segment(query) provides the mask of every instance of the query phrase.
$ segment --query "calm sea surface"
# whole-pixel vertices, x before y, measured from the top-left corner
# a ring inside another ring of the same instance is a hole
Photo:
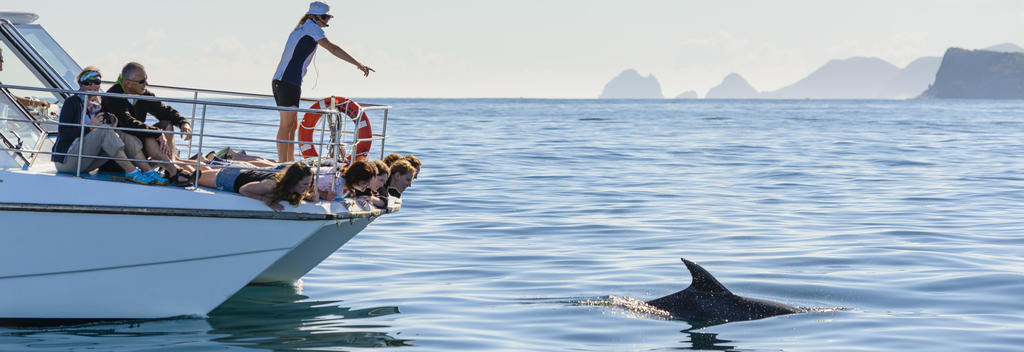
[[[41,328],[0,328],[0,351],[259,350],[542,351],[643,351],[676,349],[766,351],[1024,351],[1024,101],[793,101],[375,100],[366,101],[394,105],[387,126],[387,152],[415,153],[425,167],[405,197],[402,212],[382,217],[310,273],[296,286],[249,286],[205,318]],[[703,327],[643,312],[619,302],[656,298],[686,288],[690,279],[679,257],[699,262],[735,293],[812,309],[816,312]],[[276,114],[211,111],[211,116],[276,123]]]

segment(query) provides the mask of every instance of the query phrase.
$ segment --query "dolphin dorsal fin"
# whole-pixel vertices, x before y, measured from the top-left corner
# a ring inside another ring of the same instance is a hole
[[[733,294],[729,290],[722,285],[719,281],[703,268],[697,264],[684,258],[680,258],[686,265],[690,272],[692,279],[691,285],[686,290],[693,290],[724,294]]]

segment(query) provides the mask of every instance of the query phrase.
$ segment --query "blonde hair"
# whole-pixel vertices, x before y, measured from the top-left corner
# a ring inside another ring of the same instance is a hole
[[[294,30],[296,30],[300,27],[308,20],[313,20],[316,19],[322,16],[328,16],[326,15],[319,15],[305,14],[300,20],[296,26]]]

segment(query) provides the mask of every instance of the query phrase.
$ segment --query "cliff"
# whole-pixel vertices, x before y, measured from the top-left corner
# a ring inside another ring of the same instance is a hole
[[[978,50],[969,50],[958,48],[951,48],[946,51],[934,82],[919,98],[961,99],[1024,99],[1024,54]]]
[[[650,75],[643,77],[634,69],[628,69],[621,73],[606,84],[598,99],[662,99],[664,98],[660,84],[654,76]]]

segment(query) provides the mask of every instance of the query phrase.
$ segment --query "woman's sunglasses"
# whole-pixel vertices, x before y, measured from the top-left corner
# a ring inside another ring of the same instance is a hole
[[[102,82],[100,81],[102,80],[96,79],[92,80],[88,80],[80,82],[80,85],[98,85]]]

